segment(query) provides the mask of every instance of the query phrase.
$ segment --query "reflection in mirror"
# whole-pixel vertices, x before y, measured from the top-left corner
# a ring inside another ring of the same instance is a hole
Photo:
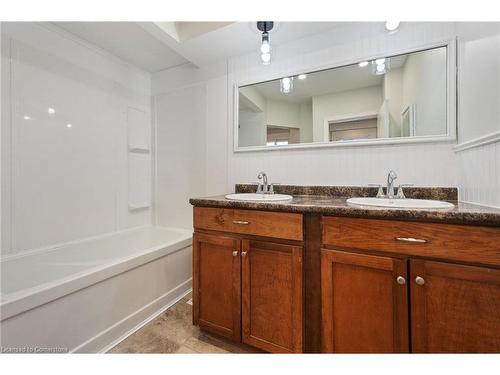
[[[303,143],[317,143],[350,141],[443,135],[447,134],[447,46],[392,57],[382,58],[341,67],[239,87],[238,132],[238,147],[259,146],[278,146]]]

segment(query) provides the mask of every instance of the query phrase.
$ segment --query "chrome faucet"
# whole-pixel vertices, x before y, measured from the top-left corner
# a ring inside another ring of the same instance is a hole
[[[257,194],[274,194],[274,191],[273,184],[268,184],[268,180],[267,175],[265,172],[259,172],[258,177],[259,180],[262,180],[262,183],[258,182]]]
[[[397,179],[397,175],[395,171],[391,170],[390,170],[387,177],[387,183],[386,194],[387,198],[392,199],[395,197],[394,188],[394,180]]]
[[[406,199],[405,195],[403,191],[403,187],[413,186],[413,184],[400,184],[397,191],[395,195],[394,182],[397,178],[397,174],[394,170],[390,170],[387,177],[387,185],[386,190],[384,195],[384,190],[381,184],[368,184],[369,186],[378,187],[376,198],[400,199]]]

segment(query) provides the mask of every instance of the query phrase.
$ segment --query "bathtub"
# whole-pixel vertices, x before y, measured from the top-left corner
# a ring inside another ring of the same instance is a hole
[[[5,258],[0,261],[1,273],[1,351],[39,351],[96,352],[105,351],[186,294],[191,289],[191,231],[182,229],[159,227],[155,226],[130,230],[66,244],[48,249],[44,249]]]

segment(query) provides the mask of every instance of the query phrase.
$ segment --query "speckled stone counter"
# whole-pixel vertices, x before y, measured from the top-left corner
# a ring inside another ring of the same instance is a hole
[[[473,225],[500,226],[500,209],[460,202],[457,201],[457,188],[426,188],[414,187],[405,189],[405,195],[409,198],[432,199],[446,200],[454,204],[455,208],[445,209],[406,209],[347,205],[346,199],[352,197],[359,197],[376,196],[377,188],[349,187],[311,186],[307,187],[286,185],[275,186],[275,192],[292,195],[293,199],[288,201],[272,202],[254,202],[229,200],[222,196],[189,199],[192,206],[231,208],[322,214],[336,216],[387,219],[436,222]],[[256,192],[256,185],[236,185],[236,193]]]

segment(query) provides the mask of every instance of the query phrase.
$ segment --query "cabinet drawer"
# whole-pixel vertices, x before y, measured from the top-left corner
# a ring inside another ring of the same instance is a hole
[[[500,228],[430,223],[407,222],[388,220],[376,220],[352,218],[344,218],[323,216],[322,221],[322,244],[338,247],[381,251],[406,255],[422,256],[494,265],[500,265]]]
[[[194,207],[194,225],[195,229],[203,229],[227,232],[285,239],[303,241],[303,219],[302,214],[246,210],[216,208]]]

